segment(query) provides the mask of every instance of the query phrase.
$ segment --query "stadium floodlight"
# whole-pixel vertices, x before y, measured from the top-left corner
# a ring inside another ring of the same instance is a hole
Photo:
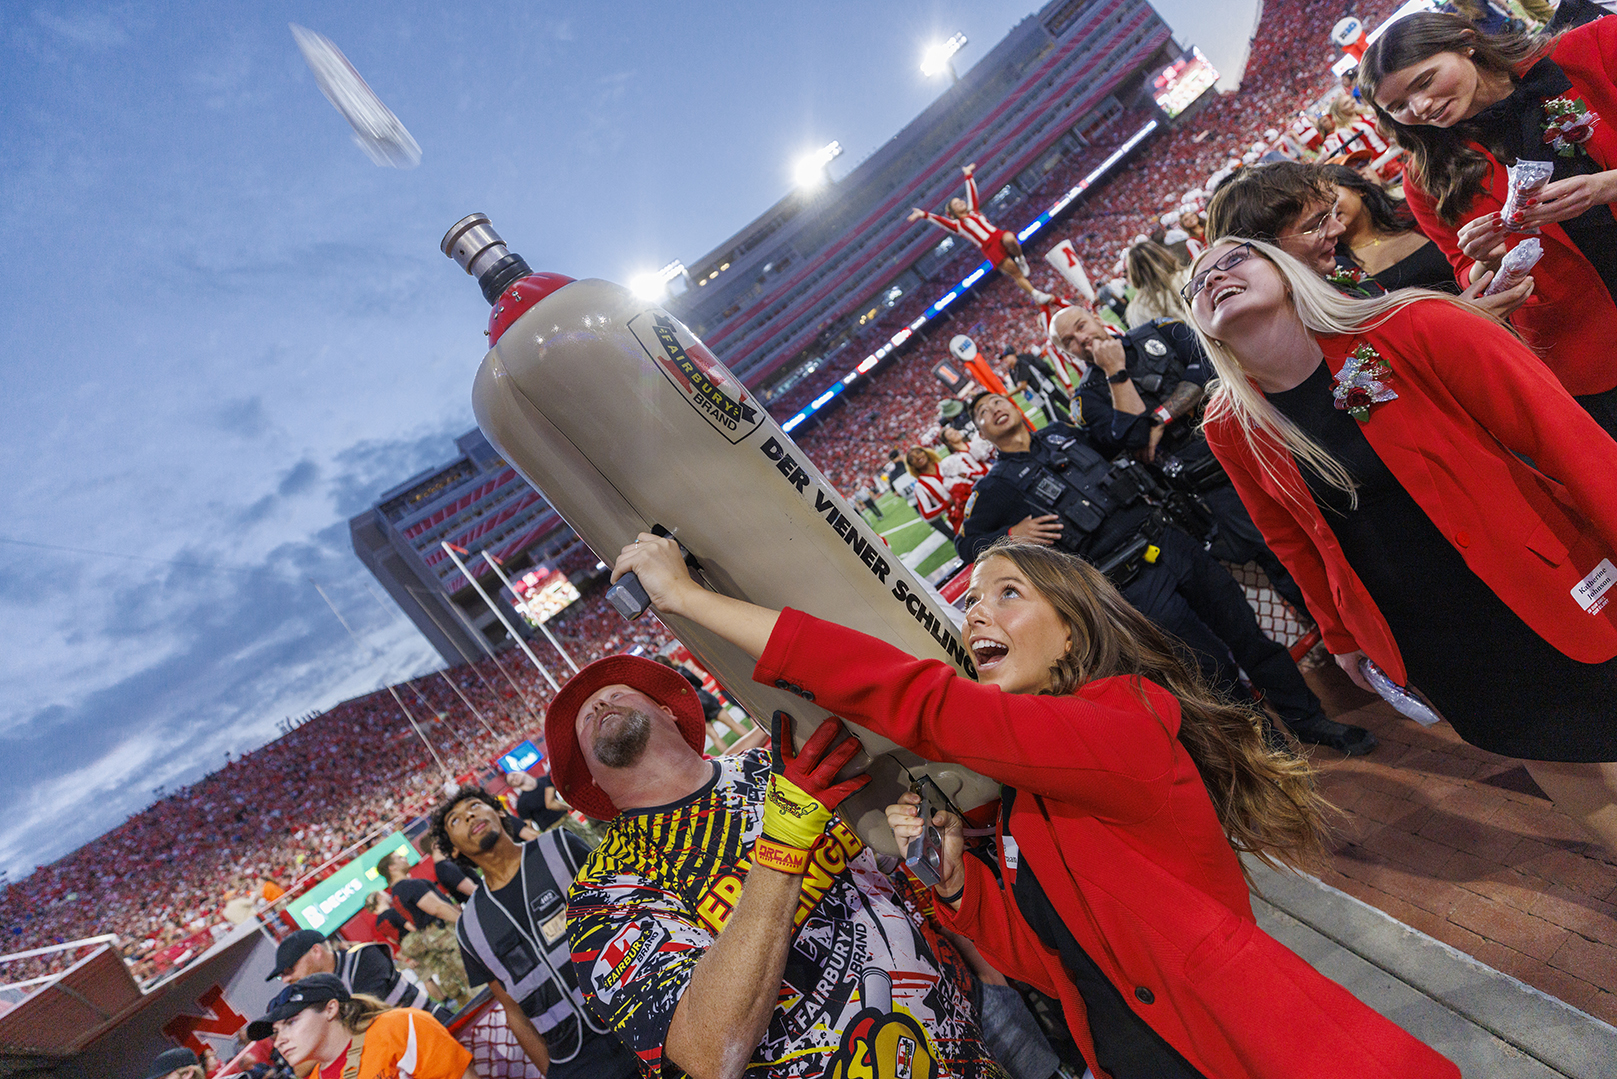
[[[828,180],[827,170],[830,162],[843,153],[840,143],[834,140],[823,147],[798,159],[793,168],[794,179],[799,187],[808,188],[818,187]]]
[[[661,300],[668,292],[670,283],[688,273],[681,260],[675,259],[657,271],[637,274],[629,279],[629,289],[642,299],[653,301]]]
[[[922,74],[930,78],[946,70],[956,78],[951,58],[968,43],[967,37],[962,33],[957,32],[945,41],[932,44],[924,50],[921,65]]]
[[[656,301],[662,298],[666,291],[666,285],[657,273],[653,272],[635,274],[628,280],[628,287],[637,297],[649,301]]]

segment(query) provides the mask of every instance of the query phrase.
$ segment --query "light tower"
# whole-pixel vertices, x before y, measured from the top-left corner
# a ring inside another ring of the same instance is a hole
[[[958,75],[951,60],[969,41],[963,33],[957,32],[945,41],[932,44],[924,50],[920,66],[923,74],[929,78],[945,71],[949,74],[952,84],[958,81]]]
[[[798,159],[793,166],[793,176],[798,187],[809,190],[822,186],[829,181],[829,164],[843,152],[839,142],[834,140],[821,148]]]

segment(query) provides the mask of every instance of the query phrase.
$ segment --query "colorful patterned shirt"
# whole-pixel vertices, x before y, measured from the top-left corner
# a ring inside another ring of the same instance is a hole
[[[927,917],[930,897],[901,872],[888,875],[849,827],[836,819],[811,854],[776,1010],[748,1070],[753,1079],[866,1074],[886,1079],[926,1076],[1001,1079],[1002,1073],[986,1049],[969,1000],[970,974],[965,962]],[[662,1055],[671,1018],[698,962],[723,927],[742,891],[751,845],[760,834],[771,759],[766,749],[714,760],[714,781],[678,804],[623,813],[581,871],[569,894],[569,937],[584,993],[636,1054],[646,1077],[682,1073]]]

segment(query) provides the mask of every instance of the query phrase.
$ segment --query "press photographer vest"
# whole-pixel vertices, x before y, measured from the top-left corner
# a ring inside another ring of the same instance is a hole
[[[561,849],[562,831],[557,828],[523,845],[520,874],[526,917],[517,917],[494,898],[486,884],[477,890],[463,908],[460,921],[468,946],[520,1005],[549,1044],[552,1064],[572,1061],[585,1040],[585,1030],[604,1035],[610,1028],[595,1017],[579,990],[566,928],[566,893],[577,873]],[[503,953],[496,953],[490,937],[514,925],[516,933]],[[531,902],[540,899],[540,910],[533,909]]]

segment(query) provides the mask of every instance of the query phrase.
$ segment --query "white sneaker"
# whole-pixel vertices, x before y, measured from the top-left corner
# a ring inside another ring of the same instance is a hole
[[[1031,275],[1030,267],[1025,255],[1017,257],[1014,261],[1024,276],[1030,279]]]
[[[1051,294],[1041,291],[1035,289],[1032,294],[1032,299],[1036,306],[1042,306],[1051,303],[1054,298]]]

